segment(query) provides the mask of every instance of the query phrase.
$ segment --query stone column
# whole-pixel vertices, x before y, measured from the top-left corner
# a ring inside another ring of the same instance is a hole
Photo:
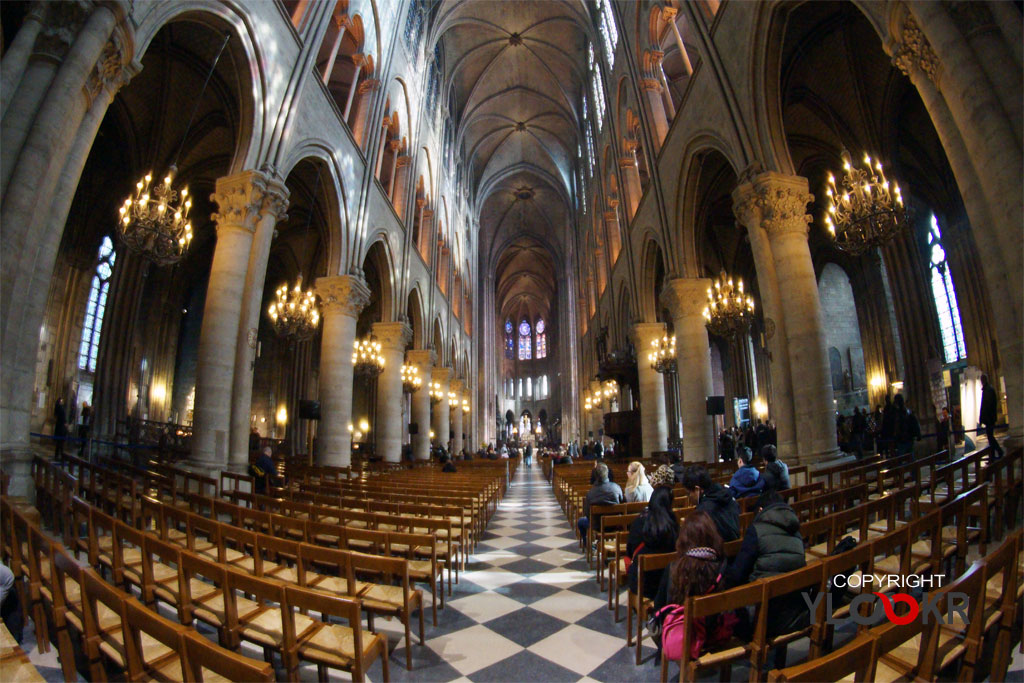
[[[662,16],[667,20],[670,25],[680,52],[684,68],[687,75],[692,75],[693,68],[689,59],[685,45],[676,22],[677,9],[668,7],[662,7]]]
[[[327,62],[323,70],[322,76],[322,80],[325,85],[329,85],[331,77],[343,37],[344,37],[348,21],[347,15],[339,15],[337,16],[332,16],[331,21],[336,24],[337,32],[329,53]]]
[[[388,323],[374,323],[371,327],[372,333],[381,345],[381,353],[385,360],[383,372],[377,378],[377,398],[375,423],[372,427],[376,436],[376,454],[383,457],[387,462],[400,462],[403,430],[402,416],[404,400],[401,376],[401,371],[406,347],[411,339],[412,330],[405,322],[390,322]]]
[[[665,333],[665,325],[661,323],[639,323],[634,325],[631,334],[632,340],[637,351],[639,388],[641,409],[643,456],[648,458],[653,451],[663,451],[667,449],[668,426],[666,412],[664,382],[662,375],[650,367],[647,356],[653,340],[661,338]]]
[[[219,210],[214,216],[217,226],[217,240],[206,297],[198,353],[192,458],[197,465],[215,469],[227,465],[230,443],[231,417],[236,353],[243,306],[243,298],[254,234],[264,215],[264,203],[268,198],[266,178],[256,170],[218,178],[212,200],[217,202]]]
[[[793,385],[787,341],[786,321],[783,313],[781,292],[767,232],[762,224],[759,196],[753,184],[746,182],[737,187],[733,194],[733,210],[739,222],[747,229],[756,270],[769,357],[771,376],[771,395],[766,397],[769,407],[769,417],[776,422],[779,456],[784,457],[796,455],[796,427],[794,415]]]
[[[366,58],[361,55],[354,55],[352,58],[355,65],[355,71],[351,83],[345,105],[342,118],[350,124],[350,128],[354,132],[354,128],[350,119],[350,112],[357,92],[360,88],[359,77]]]
[[[0,69],[0,118],[6,113],[7,107],[24,75],[35,44],[43,25],[47,8],[45,4],[31,5],[25,16],[24,21],[14,38],[7,47]],[[51,34],[54,28],[52,24],[48,24]],[[51,8],[57,4],[51,3]],[[34,100],[37,105],[39,100]]]
[[[323,325],[319,383],[321,407],[321,420],[318,427],[319,449],[317,463],[336,466],[349,466],[351,462],[351,434],[348,430],[352,415],[353,367],[352,357],[358,314],[370,301],[370,292],[363,279],[350,275],[317,278],[316,289],[322,301]]]
[[[643,192],[639,172],[636,154],[636,148],[637,144],[635,140],[627,140],[623,156],[619,159],[619,164],[622,171],[625,188],[627,213],[628,219],[632,219],[636,212]],[[617,250],[612,252],[617,254]]]
[[[431,350],[411,350],[406,353],[407,363],[418,368],[423,383],[420,389],[411,395],[411,422],[417,423],[419,433],[412,435],[411,439],[414,459],[419,460],[427,460],[430,456],[430,441],[429,432],[431,428],[431,408],[429,394],[429,384],[432,380],[433,365],[436,359],[436,354]]]
[[[706,397],[713,394],[712,374],[709,339],[703,315],[707,289],[712,285],[709,279],[687,278],[676,278],[668,281],[661,295],[662,302],[672,315],[676,339],[678,390],[678,397],[683,424],[683,455],[690,461],[714,461],[714,417],[706,414]]]
[[[455,402],[451,407],[451,430],[453,431],[452,448],[453,454],[457,453],[461,453],[463,446],[463,440],[462,436],[463,426],[463,415],[461,402],[465,394],[465,382],[461,379],[454,379],[451,384],[451,391],[456,394]]]
[[[369,118],[371,113],[374,94],[380,87],[380,81],[376,79],[365,79],[357,85],[354,81],[352,88],[358,88],[358,94],[356,108],[352,115],[355,119],[350,121],[350,128],[356,141],[360,146],[365,148],[369,131]],[[350,108],[350,102],[345,108]]]
[[[449,409],[449,400],[447,395],[449,390],[449,381],[452,375],[452,369],[445,367],[434,367],[430,380],[439,384],[442,399],[432,407],[432,414],[431,427],[435,433],[435,444],[448,446],[448,434],[450,430]]]
[[[408,155],[402,155],[397,158],[395,176],[393,184],[392,205],[401,220],[404,222],[407,207],[406,203],[409,170],[411,166],[412,157]]]
[[[786,326],[788,352],[792,376],[798,456],[801,462],[816,461],[837,455],[833,395],[817,284],[807,239],[810,217],[806,212],[806,205],[814,198],[807,190],[807,179],[768,172],[753,179],[761,215],[761,225],[767,232],[776,272]]]
[[[251,172],[250,182],[259,185],[262,196],[256,219],[256,227],[250,251],[236,344],[232,398],[230,450],[229,461],[231,465],[244,468],[248,461],[248,441],[250,430],[253,372],[263,293],[270,248],[277,223],[286,218],[288,190],[283,183],[258,172]]]
[[[644,94],[644,98],[647,102],[655,132],[656,139],[659,147],[663,143],[675,114],[671,99],[666,90],[667,84],[663,86],[664,76],[662,69],[663,52],[649,48],[644,54],[644,69],[640,87]]]
[[[996,130],[1006,130],[1001,121],[989,134],[988,121],[999,113],[989,109],[992,93],[963,94],[964,89],[983,87],[985,83],[959,73],[949,75],[965,56],[955,44],[942,47],[943,64],[929,41],[932,32],[948,35],[948,23],[940,20],[932,27],[932,17],[926,12],[921,22],[929,24],[927,38],[911,14],[893,18],[892,34],[885,40],[884,48],[892,57],[893,64],[909,77],[916,87],[931,118],[954,173],[969,219],[991,299],[1001,303],[1000,315],[994,316],[1003,376],[1005,380],[1011,435],[1020,436],[1022,432],[1020,415],[1024,414],[1024,371],[1024,341],[1021,286],[1021,254],[1018,243],[1019,217],[1014,213],[1020,202],[1020,164],[1006,159],[1021,153],[1017,145],[1009,156],[1003,155],[1001,176],[1016,177],[1009,190],[1000,182],[994,188],[989,172],[1000,169],[990,166],[993,143],[998,150],[1006,138]],[[952,49],[956,54],[953,69],[945,61]]]

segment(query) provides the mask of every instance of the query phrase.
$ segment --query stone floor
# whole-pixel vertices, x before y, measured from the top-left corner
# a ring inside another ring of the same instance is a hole
[[[520,468],[445,608],[438,611],[438,626],[432,628],[428,611],[425,646],[413,645],[413,671],[406,671],[402,625],[396,621],[374,620],[378,629],[388,634],[391,649],[390,676],[393,681],[659,681],[659,668],[649,639],[643,650],[644,664],[634,665],[634,649],[625,647],[625,618],[617,623],[577,545],[574,535],[539,468]],[[43,656],[35,649],[31,626],[27,626],[25,648],[47,681],[62,681],[55,649]],[[1008,680],[1024,681],[1024,658],[1015,650]],[[370,681],[382,680],[379,661],[367,674]],[[793,661],[807,650],[799,641],[790,648]],[[303,667],[302,680],[316,680],[316,667]],[[732,679],[747,680],[747,669],[735,666]],[[249,655],[261,659],[262,651],[242,646]],[[335,672],[331,680],[347,680],[348,676]],[[673,664],[669,675],[674,679],[678,670]]]

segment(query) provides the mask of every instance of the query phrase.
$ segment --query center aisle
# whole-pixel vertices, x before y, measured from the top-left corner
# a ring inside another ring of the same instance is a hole
[[[390,672],[393,680],[468,681],[590,681],[658,680],[659,668],[649,660],[655,649],[645,647],[645,665],[636,668],[633,663],[634,650],[625,650],[625,610],[622,621],[616,624],[607,604],[606,593],[599,592],[593,569],[588,569],[574,535],[538,465],[530,469],[520,466],[509,490],[493,518],[444,610],[439,611],[438,628],[428,628],[426,647],[414,646],[413,671],[405,671],[403,649],[392,653]]]

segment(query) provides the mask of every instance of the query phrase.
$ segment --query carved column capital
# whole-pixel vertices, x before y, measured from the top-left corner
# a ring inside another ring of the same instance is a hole
[[[676,278],[666,281],[660,296],[660,301],[668,310],[673,319],[701,315],[706,304],[708,290],[711,286],[711,280],[706,278]]]
[[[666,331],[666,327],[664,323],[638,323],[634,324],[630,331],[630,339],[637,350],[638,358],[641,352],[645,353],[651,345],[651,342],[662,337]]]
[[[371,92],[376,91],[380,86],[380,81],[377,79],[366,79],[360,83],[358,87],[358,93],[362,95]]]
[[[432,381],[438,382],[443,385],[447,385],[453,374],[452,368],[446,367],[434,367],[431,374]]]
[[[110,101],[125,84],[141,71],[143,64],[134,58],[134,40],[130,29],[121,23],[115,28],[100,55],[85,84],[85,91],[90,103],[105,92]]]
[[[411,165],[412,159],[410,155],[402,155],[397,158],[396,165],[398,168],[402,168],[407,167]],[[417,199],[417,204],[419,201]]]
[[[652,91],[658,93],[662,92],[663,89],[661,84],[658,79],[651,77],[645,77],[641,79],[641,90],[646,91]]]
[[[450,391],[455,392],[460,400],[466,387],[465,381],[460,378],[454,378],[450,383]]]
[[[88,0],[64,0],[46,4],[46,15],[34,45],[33,56],[46,60],[57,62],[62,61],[94,8],[94,3]]]
[[[321,300],[325,313],[329,312],[338,313],[355,318],[370,301],[370,290],[362,279],[351,275],[321,277],[316,280],[315,289]]]
[[[385,323],[373,323],[371,326],[372,333],[384,349],[399,350],[404,350],[411,340],[412,336],[412,330],[409,325],[403,322],[389,322]]]
[[[437,359],[436,353],[430,349],[414,349],[406,352],[406,362],[419,368],[424,377],[424,381],[428,381],[429,371],[433,366]]]
[[[940,73],[940,60],[913,16],[909,11],[905,11],[902,22],[887,42],[886,49],[890,52],[892,64],[908,77],[913,78],[914,72],[918,71],[924,74],[932,83],[937,85]]]
[[[661,8],[661,16],[667,21],[673,21],[677,15],[678,11],[676,8],[664,5]]]
[[[789,176],[773,172],[764,172],[752,177],[750,181],[741,184],[733,192],[734,212],[740,222],[748,229],[763,227],[770,236],[792,233],[799,233],[806,236],[811,218],[806,212],[806,206],[815,198],[807,190],[807,179],[800,176]]]
[[[270,212],[279,219],[284,217],[284,211],[287,206],[288,190],[283,184],[261,172],[251,170],[217,179],[214,193],[210,195],[210,199],[218,204],[218,211],[211,216],[217,223],[217,229],[241,229],[253,232],[258,221]]]

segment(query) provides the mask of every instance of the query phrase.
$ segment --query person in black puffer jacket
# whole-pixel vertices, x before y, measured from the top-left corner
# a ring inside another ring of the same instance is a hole
[[[740,551],[724,572],[726,588],[730,588],[763,578],[799,569],[806,565],[799,520],[796,514],[777,492],[769,490],[760,497],[757,514],[745,533]],[[809,612],[800,591],[773,599],[768,606],[768,636],[772,637],[791,632],[808,624]],[[780,669],[779,662],[785,662],[785,647],[775,651],[775,666]]]
[[[737,502],[730,491],[720,484],[712,481],[706,469],[698,464],[687,467],[683,475],[682,482],[683,486],[691,491],[697,491],[699,496],[696,510],[707,513],[714,522],[723,542],[733,541],[739,539],[739,520],[740,510]]]

